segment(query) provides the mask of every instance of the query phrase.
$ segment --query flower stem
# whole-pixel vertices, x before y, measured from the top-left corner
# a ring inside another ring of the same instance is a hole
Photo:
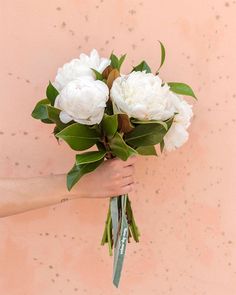
[[[109,255],[112,256],[112,247],[111,232],[111,214],[109,217],[107,227],[106,225],[107,233],[108,245],[109,251]]]
[[[135,241],[138,242],[139,242],[139,239],[140,233],[137,226],[134,218],[132,209],[130,200],[129,199],[128,197],[127,199],[127,203],[126,210],[129,226],[132,233],[132,235]]]
[[[106,220],[105,225],[105,226],[102,239],[101,241],[101,245],[104,245],[107,241],[108,243],[107,234],[107,227],[110,216],[110,206],[109,206]]]

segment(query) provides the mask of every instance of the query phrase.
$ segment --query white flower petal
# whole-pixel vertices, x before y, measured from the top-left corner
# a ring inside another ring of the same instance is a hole
[[[62,123],[66,124],[73,120],[73,118],[66,113],[67,112],[61,111],[59,115],[59,117]]]
[[[134,118],[149,120],[167,120],[175,115],[174,122],[164,138],[165,144],[167,150],[172,150],[179,147],[187,141],[188,137],[187,127],[189,127],[191,118],[193,114],[191,105],[189,104],[179,96],[171,91],[169,86],[160,79],[161,78],[150,73],[136,71],[138,72],[133,72],[128,75],[122,75],[114,81],[111,90],[111,97],[117,112],[123,112]]]
[[[86,77],[81,77],[77,79],[68,83],[62,90],[56,100],[56,104],[62,111],[60,114],[60,118],[62,122],[67,123],[72,120],[73,120],[82,124],[91,125],[99,123],[102,119],[106,105],[109,95],[109,90],[106,84],[101,81],[95,81],[90,78]]]
[[[165,148],[167,151],[171,151],[182,146],[188,139],[189,135],[186,129],[183,125],[177,123],[173,123],[172,125],[165,136],[164,137]]]
[[[162,85],[162,81],[159,77],[149,73],[137,71],[136,73],[135,71],[127,75],[122,75],[115,80],[111,89],[111,98],[115,103],[118,109],[121,109],[122,111],[127,113],[131,116],[138,119],[143,119],[144,117],[148,120],[165,120],[169,118],[174,115],[175,111],[175,107],[170,107],[169,103],[170,99],[170,93],[169,88],[166,84]]]
[[[89,56],[83,53],[81,53],[79,58],[73,59],[69,62],[63,65],[63,67],[59,68],[54,82],[53,83],[58,91],[60,91],[70,82],[80,77],[83,77],[87,76],[95,80],[95,75],[91,68],[93,68],[101,73],[110,63],[111,62],[109,59],[105,58],[100,58],[100,57],[96,49],[94,49],[91,51]]]

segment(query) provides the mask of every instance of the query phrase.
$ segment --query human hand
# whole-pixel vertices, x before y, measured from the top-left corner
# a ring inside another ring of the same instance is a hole
[[[127,161],[123,161],[117,158],[104,161],[96,170],[83,176],[74,188],[73,190],[73,194],[77,194],[82,197],[89,197],[102,198],[123,195],[121,194],[126,194],[132,191],[134,186],[134,165],[136,161],[136,157],[130,157]]]

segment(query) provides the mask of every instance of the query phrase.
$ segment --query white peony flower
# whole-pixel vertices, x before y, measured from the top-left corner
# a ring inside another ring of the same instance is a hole
[[[57,97],[54,106],[62,111],[60,113],[60,119],[63,123],[67,123],[73,120],[79,123],[89,125],[100,123],[103,117],[104,111],[109,95],[109,90],[106,84],[98,80],[94,80],[90,77],[82,77],[70,82],[65,86]]]
[[[105,68],[109,65],[111,61],[109,59],[105,58],[100,58],[98,53],[96,49],[94,49],[90,52],[89,56],[83,53],[81,53],[79,59],[74,59],[67,63],[63,65],[63,67],[58,69],[57,74],[55,80],[53,84],[55,88],[59,91],[60,91],[71,81],[76,79],[80,77],[88,76],[93,78],[95,81],[95,75],[91,68],[93,68],[99,72],[102,73]]]
[[[175,108],[170,98],[170,93],[169,86],[166,84],[163,85],[163,81],[157,76],[151,73],[147,73],[144,71],[135,71],[127,75],[123,75],[117,78],[113,83],[111,90],[111,97],[118,111],[126,113],[131,117],[138,119],[145,120],[164,120],[168,119],[173,116],[175,112]]]
[[[190,105],[178,95],[170,91],[170,87],[166,84],[157,76],[151,73],[141,72],[137,71],[117,78],[113,83],[111,90],[111,97],[118,112],[122,112],[126,113],[131,117],[144,120],[166,120],[175,115],[173,124],[164,137],[165,147],[169,151],[179,147],[187,141],[188,137],[187,129],[190,124],[190,120],[193,114],[192,111],[192,106]]]
[[[181,146],[188,140],[189,135],[187,131],[188,126],[189,128],[191,117],[192,119],[193,114],[192,110],[192,106],[189,104],[179,96],[178,96],[173,93],[172,94],[172,100],[176,110],[176,114],[174,118],[174,121],[171,126],[167,133],[164,137],[164,141],[166,150],[170,151],[180,147]]]

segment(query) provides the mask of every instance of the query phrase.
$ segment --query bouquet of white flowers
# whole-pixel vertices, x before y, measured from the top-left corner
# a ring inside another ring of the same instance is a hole
[[[187,84],[172,82],[165,83],[159,76],[159,71],[165,60],[165,49],[161,41],[161,63],[155,74],[151,73],[151,69],[145,61],[135,66],[129,74],[121,74],[120,69],[127,55],[123,55],[119,58],[112,53],[109,59],[100,57],[94,48],[89,55],[82,53],[78,59],[74,59],[59,69],[54,82],[49,82],[46,92],[46,98],[38,102],[31,115],[36,119],[40,119],[43,123],[55,124],[54,134],[57,139],[62,139],[74,150],[79,151],[74,166],[67,174],[67,187],[69,191],[77,183],[84,174],[92,172],[106,159],[117,157],[125,161],[133,155],[157,155],[155,145],[160,145],[160,151],[177,149],[188,140],[188,129],[192,115],[192,107],[179,95],[188,95],[196,98],[193,91]],[[136,224],[128,195],[111,196],[107,218],[101,244],[108,243],[110,256],[114,247],[114,257],[113,280],[114,285],[118,287],[127,243],[131,237],[138,243],[140,234]],[[81,152],[94,146],[97,150]]]

